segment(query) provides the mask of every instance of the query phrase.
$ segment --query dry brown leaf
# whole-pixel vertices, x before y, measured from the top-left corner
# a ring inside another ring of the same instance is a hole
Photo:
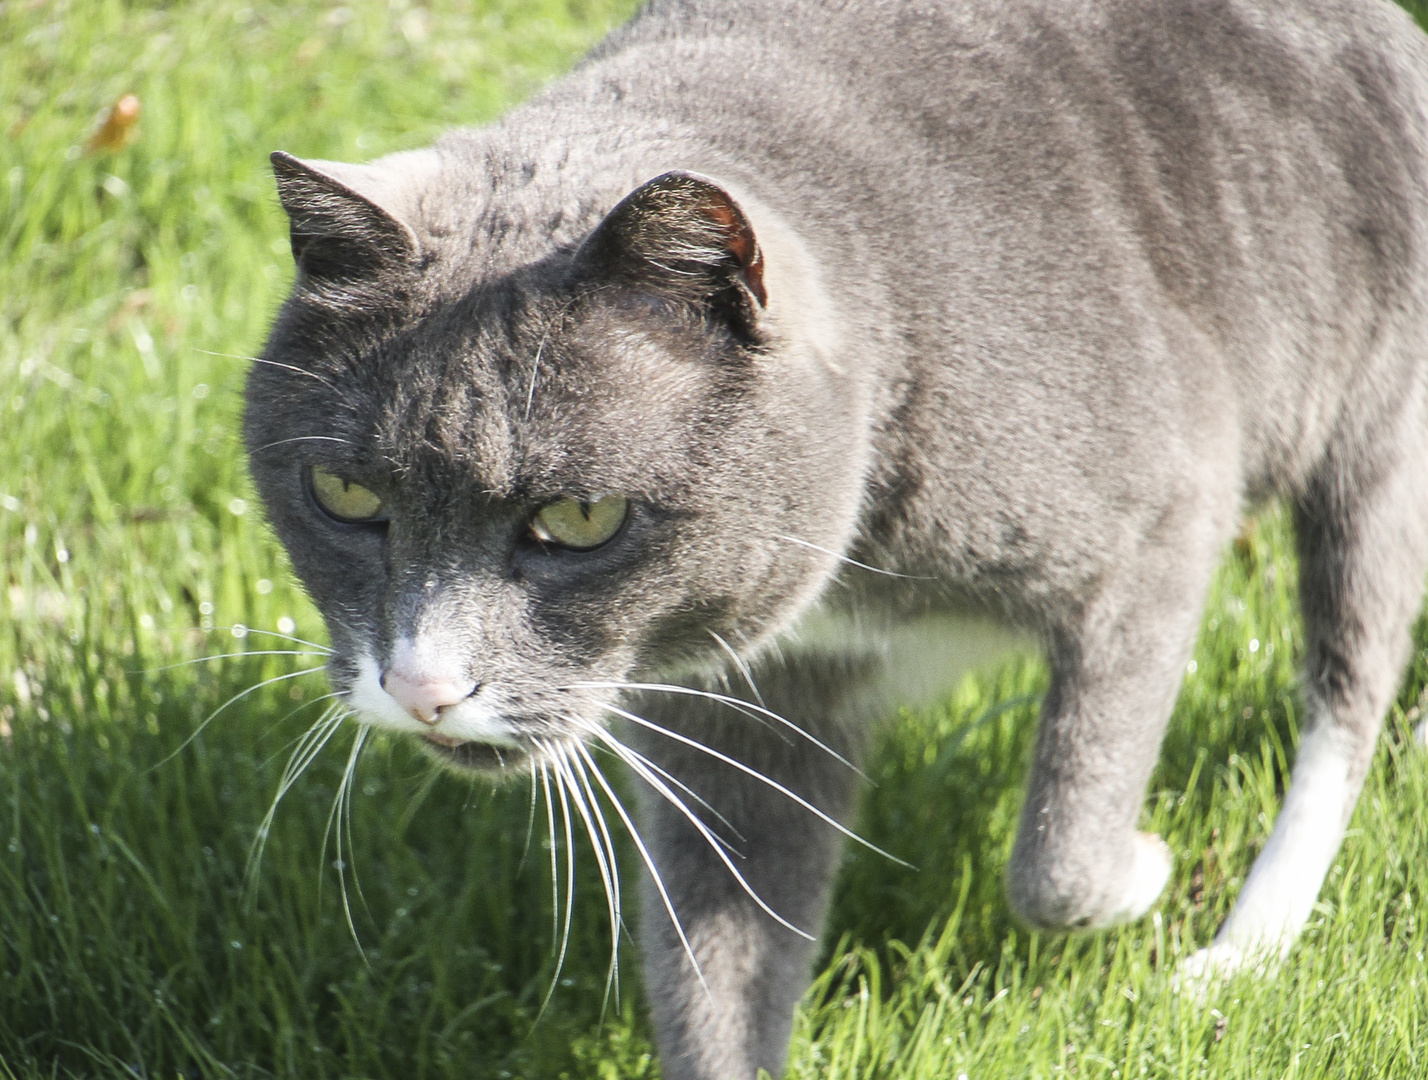
[[[136,126],[141,110],[141,105],[137,95],[127,94],[115,103],[105,120],[89,139],[86,149],[88,153],[114,152],[123,148],[136,135]]]

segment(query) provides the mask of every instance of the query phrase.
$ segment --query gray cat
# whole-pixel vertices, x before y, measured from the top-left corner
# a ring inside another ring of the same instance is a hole
[[[640,778],[646,981],[667,1080],[778,1074],[809,969],[870,725],[910,694],[933,694],[1017,629],[1044,646],[1053,671],[1007,885],[1013,911],[1034,927],[1095,927],[1139,917],[1157,898],[1171,869],[1166,845],[1136,829],[1146,783],[1195,638],[1210,574],[1248,507],[1282,496],[1295,511],[1306,641],[1305,725],[1284,810],[1216,942],[1185,967],[1195,977],[1280,957],[1305,922],[1353,807],[1407,655],[1428,556],[1428,47],[1403,12],[1379,0],[973,0],[911,3],[657,1],[562,80],[496,124],[364,166],[273,157],[299,275],[248,386],[246,444],[271,520],[332,632],[331,678],[359,723],[415,736],[452,766],[534,777],[591,816],[606,794],[590,748],[605,747]],[[592,822],[604,873],[612,843]]]

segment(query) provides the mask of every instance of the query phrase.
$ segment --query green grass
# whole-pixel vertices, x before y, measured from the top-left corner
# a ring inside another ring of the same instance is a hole
[[[201,655],[284,647],[258,632],[286,627],[319,641],[322,627],[255,512],[236,436],[243,371],[289,281],[287,241],[265,157],[272,148],[350,160],[423,144],[450,124],[486,121],[566,65],[632,6],[627,0],[409,4],[9,2],[0,14],[0,549],[0,1077],[656,1077],[629,954],[622,1002],[600,1017],[608,937],[594,864],[585,852],[570,956],[545,1014],[540,1006],[554,973],[548,857],[539,823],[528,849],[529,792],[485,789],[432,773],[403,745],[377,742],[358,768],[350,841],[340,856],[324,834],[350,734],[340,734],[280,805],[262,864],[245,886],[247,854],[279,783],[290,745],[322,707],[320,673],[257,688],[199,731],[201,720],[243,689],[316,663],[312,657],[251,655],[187,665]],[[1313,925],[1276,980],[1238,980],[1205,1007],[1168,992],[1168,968],[1211,935],[1271,825],[1295,739],[1293,569],[1283,516],[1270,511],[1225,560],[1146,811],[1180,857],[1158,921],[1079,938],[1029,934],[1009,920],[1000,886],[1044,669],[1030,660],[966,682],[941,709],[896,717],[876,756],[860,829],[921,869],[915,873],[850,848],[819,978],[797,1023],[794,1077],[1424,1076],[1428,1071],[1424,837],[1428,763],[1407,741],[1428,673],[1428,628]],[[83,153],[96,118],[125,92],[144,103],[138,138],[115,154]],[[359,949],[343,907],[344,876]]]

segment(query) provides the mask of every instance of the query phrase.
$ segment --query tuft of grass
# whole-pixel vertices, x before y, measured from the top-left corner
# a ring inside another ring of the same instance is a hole
[[[623,959],[624,994],[601,1016],[609,936],[593,858],[582,845],[569,957],[556,973],[549,839],[524,787],[492,790],[431,772],[408,746],[373,739],[356,772],[340,850],[329,826],[353,732],[341,729],[279,806],[257,871],[244,872],[293,746],[323,709],[322,627],[255,513],[236,435],[243,374],[290,279],[287,237],[266,164],[270,149],[357,160],[423,144],[449,125],[486,121],[564,67],[632,8],[632,0],[437,0],[431,3],[8,1],[0,19],[0,493],[0,1076],[27,1077],[657,1077],[630,954]],[[1225,557],[1145,813],[1178,855],[1157,920],[1083,937],[1028,934],[1009,919],[1000,886],[1045,669],[1030,659],[969,679],[939,708],[894,717],[872,763],[860,830],[921,870],[912,872],[850,847],[819,976],[799,1020],[790,1070],[798,1077],[1423,1075],[1425,867],[1419,858],[1428,769],[1408,734],[1427,704],[1428,625],[1419,624],[1414,661],[1347,840],[1305,939],[1275,980],[1238,979],[1205,1006],[1169,993],[1168,969],[1212,934],[1272,824],[1296,741],[1294,568],[1285,517],[1271,509]],[[116,101],[131,93],[142,107],[136,128],[86,150]]]

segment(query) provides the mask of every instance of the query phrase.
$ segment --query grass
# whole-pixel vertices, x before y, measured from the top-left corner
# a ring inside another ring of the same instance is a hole
[[[631,8],[628,0],[408,4],[7,2],[0,12],[0,404],[0,550],[0,1077],[637,1078],[658,1075],[629,962],[621,1004],[600,1016],[608,939],[595,865],[584,850],[570,955],[544,1015],[540,1005],[555,974],[548,856],[524,789],[490,790],[431,773],[403,744],[376,742],[358,768],[350,836],[340,854],[324,837],[351,733],[341,733],[281,803],[261,865],[245,880],[248,853],[280,781],[289,746],[318,712],[326,687],[313,656],[263,654],[288,647],[274,630],[321,642],[321,627],[255,512],[236,436],[245,356],[257,348],[289,279],[287,240],[265,159],[271,148],[349,160],[423,144],[450,124],[486,121],[563,67]],[[940,709],[895,717],[874,761],[861,831],[921,869],[914,873],[850,848],[818,980],[797,1022],[793,1077],[1212,1077],[1421,1076],[1428,1073],[1425,897],[1428,763],[1409,743],[1428,672],[1428,629],[1420,624],[1414,661],[1345,845],[1306,937],[1276,980],[1238,980],[1204,1007],[1168,992],[1168,967],[1211,935],[1272,823],[1295,739],[1293,566],[1284,518],[1271,509],[1226,557],[1146,809],[1179,858],[1157,920],[1090,936],[1030,935],[1009,920],[1000,886],[1044,669],[1028,659],[966,682]],[[136,138],[117,151],[85,153],[98,118],[127,92],[144,106]]]

